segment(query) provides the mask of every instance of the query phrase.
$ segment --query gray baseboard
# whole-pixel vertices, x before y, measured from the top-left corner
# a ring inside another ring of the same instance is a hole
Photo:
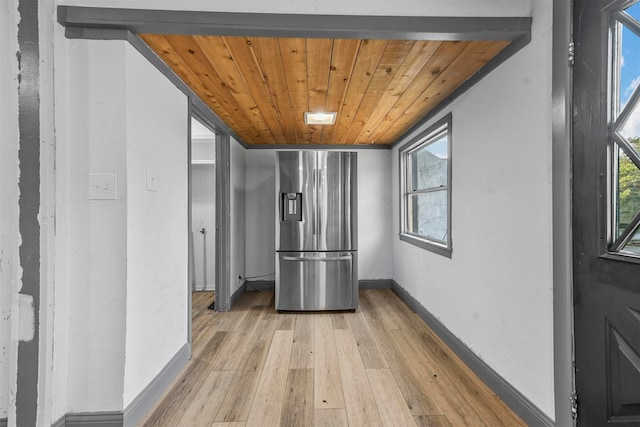
[[[392,279],[364,279],[358,281],[359,289],[388,289],[393,287],[393,283]]]
[[[261,280],[249,281],[248,279],[245,283],[245,292],[256,291],[264,292],[269,291],[275,291],[275,280]]]
[[[54,427],[93,427],[97,426],[102,427],[123,427],[123,413],[118,411],[115,412],[104,412],[86,413],[66,414],[51,426]]]
[[[123,413],[123,427],[135,426],[149,411],[157,402],[167,388],[176,377],[189,360],[190,354],[189,343],[186,343],[172,358],[156,376],[138,395],[126,408]]]
[[[0,420],[0,427],[7,427],[8,425],[8,420],[7,418],[3,418],[1,419]]]
[[[169,385],[188,361],[190,352],[188,342],[179,350],[161,371],[128,406],[124,411],[83,413],[78,413],[66,414],[53,424],[52,427],[124,427],[135,426],[148,412],[153,407]],[[0,427],[6,427],[6,419],[4,426],[0,420]]]
[[[392,289],[445,343],[471,370],[529,426],[539,426],[552,427],[556,423],[496,372],[473,352],[400,285],[393,280]]]

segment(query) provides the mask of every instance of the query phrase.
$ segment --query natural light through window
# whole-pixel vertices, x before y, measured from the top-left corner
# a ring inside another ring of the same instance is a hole
[[[612,52],[611,64],[614,75],[610,106],[612,121],[611,132],[609,138],[612,156],[611,177],[611,225],[610,251],[625,255],[640,256],[640,54],[640,2],[634,2],[632,5],[614,14],[615,19],[611,34]]]
[[[403,213],[401,239],[441,254],[451,256],[451,191],[450,187],[451,175],[451,116],[449,115],[430,128],[422,135],[400,149],[401,164],[403,175],[401,186],[401,191],[403,195]]]

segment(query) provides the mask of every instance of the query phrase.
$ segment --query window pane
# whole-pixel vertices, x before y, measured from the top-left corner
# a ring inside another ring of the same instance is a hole
[[[633,92],[638,86],[640,82],[640,55],[637,54],[640,50],[640,38],[627,27],[623,25],[620,57],[619,84],[619,91],[620,107],[618,110],[619,113],[626,104]]]
[[[617,226],[615,231],[616,235],[617,239],[627,227],[631,221],[640,210],[640,170],[631,160],[622,149],[618,148],[618,181],[617,204]],[[636,137],[635,142],[636,148],[640,147],[640,142]]]
[[[431,239],[443,242],[447,242],[448,218],[448,190],[439,190],[427,193],[415,194],[409,196],[407,215],[407,226],[410,233],[416,234]]]
[[[437,140],[410,153],[410,164],[412,169],[411,182],[412,188],[408,189],[410,191],[420,190],[443,186],[447,186],[447,180],[448,174],[447,169],[448,147],[447,136],[445,133]]]
[[[640,2],[636,2],[631,6],[624,10],[635,19],[640,22]]]
[[[638,150],[637,141],[640,137],[640,103],[633,106],[631,114],[622,127],[619,132],[626,140],[632,143],[636,142],[636,150]]]
[[[635,255],[640,255],[640,229],[637,229],[633,236],[629,241],[619,252]]]

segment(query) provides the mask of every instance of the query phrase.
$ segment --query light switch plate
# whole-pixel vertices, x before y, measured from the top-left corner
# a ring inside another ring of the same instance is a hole
[[[158,191],[158,182],[157,184],[158,179],[155,170],[151,169],[152,168],[147,168],[147,191],[151,191],[155,192]]]
[[[117,200],[117,174],[113,173],[89,173],[89,200]]]

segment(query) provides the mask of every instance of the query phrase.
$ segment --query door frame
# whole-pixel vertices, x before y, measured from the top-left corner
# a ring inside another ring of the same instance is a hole
[[[555,424],[565,426],[576,425],[572,404],[575,394],[575,384],[573,326],[573,252],[572,229],[572,188],[571,175],[572,153],[572,122],[571,118],[573,89],[572,66],[573,1],[553,1],[552,72],[552,162],[553,268],[553,318],[555,413]]]

